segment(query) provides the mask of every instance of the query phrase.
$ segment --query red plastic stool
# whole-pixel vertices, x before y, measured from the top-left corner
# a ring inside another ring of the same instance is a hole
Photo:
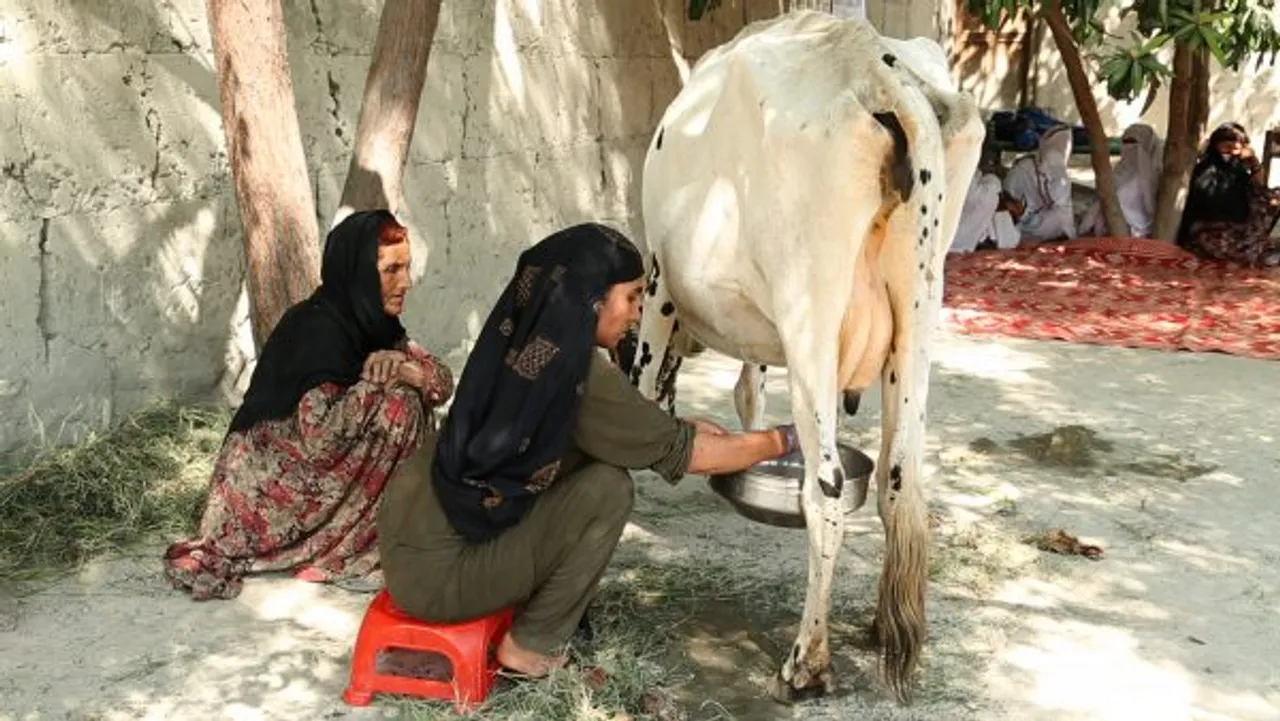
[[[377,593],[366,612],[359,631],[352,660],[349,684],[343,694],[343,701],[352,706],[367,706],[376,693],[391,693],[454,701],[456,710],[463,712],[483,702],[492,686],[498,665],[490,659],[489,649],[499,642],[511,626],[512,612],[509,608],[489,616],[456,624],[433,624],[410,617],[396,607],[385,588]],[[378,653],[389,648],[398,648],[439,654],[449,660],[453,671],[453,680],[418,679],[378,673],[376,667]]]

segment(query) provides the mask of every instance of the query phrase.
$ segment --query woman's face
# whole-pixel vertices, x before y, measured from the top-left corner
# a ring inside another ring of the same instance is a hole
[[[405,296],[412,284],[410,277],[410,245],[407,241],[390,245],[382,245],[378,246],[377,264],[380,280],[382,306],[385,313],[391,316],[398,316],[403,312]]]
[[[1240,140],[1225,140],[1217,143],[1215,147],[1217,152],[1224,157],[1231,156],[1237,156],[1241,155],[1246,144]]]
[[[619,283],[612,286],[606,294],[599,309],[595,338],[596,345],[606,348],[615,348],[630,326],[638,322],[640,318],[644,281],[642,277],[629,282]]]

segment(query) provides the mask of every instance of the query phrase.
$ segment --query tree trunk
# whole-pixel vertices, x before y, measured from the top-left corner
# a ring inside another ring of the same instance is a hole
[[[259,0],[251,5],[240,0],[208,0],[207,7],[213,40],[222,115],[231,173],[233,178],[244,237],[248,289],[253,335],[259,349],[287,307],[311,294],[319,279],[318,229],[285,49],[285,31],[280,0]]]
[[[1193,57],[1192,74],[1192,100],[1190,106],[1190,128],[1189,139],[1193,152],[1199,145],[1201,138],[1204,137],[1210,112],[1210,75],[1211,71],[1210,62],[1211,56],[1208,47],[1203,46],[1198,48]]]
[[[1159,180],[1155,224],[1153,234],[1155,238],[1175,242],[1181,218],[1181,211],[1189,181],[1195,149],[1208,111],[1208,63],[1204,63],[1203,87],[1197,92],[1195,51],[1179,43],[1175,49],[1173,61],[1173,75],[1168,98],[1169,110],[1162,170]]]
[[[1090,157],[1096,180],[1096,189],[1103,215],[1111,236],[1124,237],[1130,236],[1130,229],[1121,211],[1116,190],[1113,168],[1111,163],[1108,140],[1079,50],[1072,36],[1068,22],[1062,11],[1061,0],[1049,0],[1043,4],[1042,14],[1063,60],[1071,89],[1082,119],[1090,138]]]
[[[438,22],[441,0],[387,0],[383,7],[373,54],[366,82],[353,153],[335,223],[353,211],[386,208],[396,213],[403,204],[403,171],[413,136],[427,71],[429,55]]]

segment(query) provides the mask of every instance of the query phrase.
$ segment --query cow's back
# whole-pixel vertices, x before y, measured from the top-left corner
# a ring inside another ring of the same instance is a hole
[[[685,87],[666,111],[648,150],[643,179],[643,206],[648,247],[663,268],[668,289],[681,315],[682,326],[712,348],[756,363],[785,364],[776,331],[778,292],[817,286],[834,293],[829,302],[848,302],[854,262],[863,238],[851,236],[847,229],[858,224],[853,216],[878,209],[883,201],[881,173],[893,139],[872,117],[867,107],[893,107],[879,35],[868,25],[809,11],[753,24],[732,41],[709,52],[696,64]]]

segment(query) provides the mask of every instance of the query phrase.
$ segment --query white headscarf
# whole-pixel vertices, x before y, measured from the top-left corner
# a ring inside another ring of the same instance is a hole
[[[1163,143],[1149,125],[1135,124],[1128,127],[1122,135],[1121,158],[1115,169],[1117,194],[1123,215],[1134,237],[1149,237],[1153,229],[1156,209],[1156,198],[1163,157]],[[1107,228],[1100,204],[1095,200],[1085,213],[1080,225],[1081,233],[1096,235],[1107,234]]]
[[[1051,240],[1065,236],[1071,238],[1076,237],[1076,226],[1072,207],[1071,184],[1067,174],[1067,162],[1072,150],[1072,133],[1068,126],[1062,125],[1049,130],[1042,136],[1036,154],[1018,159],[1005,177],[1004,190],[1027,205],[1018,225],[1023,236],[1039,241]]]

